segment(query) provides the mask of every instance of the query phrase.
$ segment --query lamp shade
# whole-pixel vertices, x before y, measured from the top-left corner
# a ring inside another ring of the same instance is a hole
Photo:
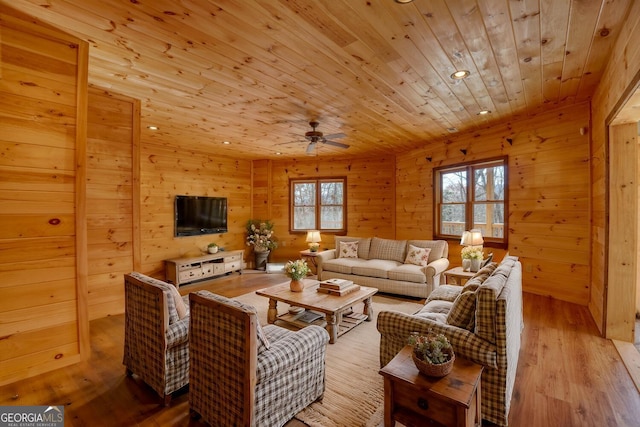
[[[481,231],[477,229],[473,229],[469,231],[464,231],[461,240],[460,244],[463,246],[478,246],[483,244],[484,242]]]
[[[307,232],[306,242],[311,243],[317,243],[321,242],[321,238],[320,233],[318,230],[311,230]]]

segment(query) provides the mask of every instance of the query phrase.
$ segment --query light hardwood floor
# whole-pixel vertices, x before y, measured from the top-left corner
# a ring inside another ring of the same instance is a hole
[[[511,427],[626,426],[640,426],[640,396],[611,342],[599,337],[586,307],[525,293],[524,300],[524,318],[525,324],[515,389],[509,418]],[[122,363],[123,315],[117,315],[91,321],[91,336],[92,354],[88,360],[73,366],[0,387],[0,405],[65,405],[66,426],[202,426],[202,422],[190,420],[188,408],[188,391],[184,390],[175,394],[170,407],[161,407],[159,396],[134,378],[127,378]],[[181,293],[204,289],[233,297],[281,282],[285,277],[279,274],[234,274],[228,277],[183,287]],[[295,420],[287,423],[287,427],[300,427],[305,425]]]

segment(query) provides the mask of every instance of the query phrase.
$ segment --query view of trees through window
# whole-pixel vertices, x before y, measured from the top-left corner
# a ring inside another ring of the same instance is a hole
[[[345,184],[344,179],[322,179],[320,180],[295,180],[291,182],[292,192],[292,230],[306,231],[315,229],[328,231],[344,229],[345,200],[344,193]]]
[[[464,231],[474,228],[480,229],[485,237],[500,239],[504,239],[505,207],[506,192],[505,171],[506,160],[502,159],[497,161],[485,162],[460,166],[453,168],[437,170],[436,177],[439,187],[437,192],[438,196],[436,202],[439,208],[438,236],[461,236]]]

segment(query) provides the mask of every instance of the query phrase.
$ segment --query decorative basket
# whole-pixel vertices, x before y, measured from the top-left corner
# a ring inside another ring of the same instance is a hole
[[[419,372],[425,375],[433,377],[443,377],[450,373],[453,367],[455,359],[455,353],[450,353],[451,357],[449,361],[441,364],[432,364],[421,359],[417,357],[413,351],[412,353],[412,358]]]

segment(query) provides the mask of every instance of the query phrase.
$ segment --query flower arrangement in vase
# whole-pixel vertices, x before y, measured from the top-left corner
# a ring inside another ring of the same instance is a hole
[[[412,334],[409,338],[409,344],[413,347],[412,356],[414,363],[420,372],[429,376],[442,377],[451,372],[455,358],[453,348],[447,338],[444,334],[438,334],[430,333],[426,335]]]
[[[477,272],[481,261],[483,258],[483,251],[481,246],[467,246],[462,249],[461,254],[462,259],[463,263],[463,270],[467,271],[467,270],[471,269],[471,271]]]
[[[248,221],[246,227],[247,233],[246,242],[247,246],[254,246],[254,251],[261,252],[269,251],[277,248],[277,240],[274,235],[273,230],[274,224],[268,220],[257,220],[253,219]]]
[[[295,292],[301,292],[304,288],[304,283],[300,280],[307,276],[310,270],[305,260],[298,259],[294,261],[288,261],[286,264],[284,269],[285,275],[291,279],[290,289]]]

